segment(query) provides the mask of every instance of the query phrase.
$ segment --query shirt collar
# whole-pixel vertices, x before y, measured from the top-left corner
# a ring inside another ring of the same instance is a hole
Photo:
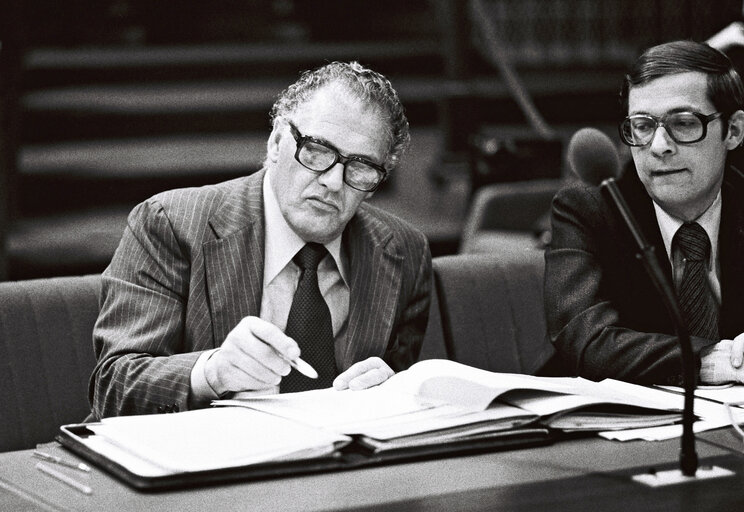
[[[277,199],[270,184],[271,172],[267,172],[264,177],[263,188],[265,225],[264,268],[264,286],[268,285],[287,265],[306,242],[292,230],[281,212]],[[341,254],[341,235],[324,245],[332,257],[343,280],[348,286],[347,269]],[[328,264],[326,259],[321,263],[321,267]]]
[[[722,207],[721,191],[719,190],[716,198],[707,210],[694,221],[701,225],[707,233],[711,243],[711,262],[717,261],[717,245],[719,231]],[[683,223],[683,221],[669,214],[653,201],[657,220],[661,233],[665,248],[668,257],[672,262],[672,241],[676,232]]]

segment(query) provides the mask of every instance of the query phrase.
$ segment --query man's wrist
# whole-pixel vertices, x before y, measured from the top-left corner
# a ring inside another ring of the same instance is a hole
[[[207,360],[215,354],[220,348],[216,348],[202,353],[197,360],[192,369],[190,377],[190,403],[206,405],[211,400],[219,398],[218,394],[211,385],[208,380],[205,372]]]

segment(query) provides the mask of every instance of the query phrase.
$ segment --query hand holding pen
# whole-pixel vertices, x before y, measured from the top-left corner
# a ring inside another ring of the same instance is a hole
[[[294,368],[309,377],[316,378],[317,374],[308,364],[300,359],[300,350],[296,342],[285,334],[276,326],[257,317],[248,316],[242,319],[238,324],[227,336],[222,346],[209,357],[204,366],[204,374],[208,383],[218,395],[233,392],[268,389],[279,385],[283,376],[287,375]]]

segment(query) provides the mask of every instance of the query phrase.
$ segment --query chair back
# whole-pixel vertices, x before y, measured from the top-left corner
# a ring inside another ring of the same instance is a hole
[[[94,275],[1,282],[0,287],[0,451],[34,448],[37,443],[52,441],[60,425],[83,421],[91,410],[88,400],[88,381],[95,364],[92,342],[92,332],[99,310],[99,300],[101,289],[101,276]]]
[[[538,247],[537,235],[548,227],[546,221],[550,211],[552,199],[563,183],[559,178],[527,181],[496,183],[482,187],[476,191],[466,217],[460,244],[459,253],[487,252],[490,242],[480,239],[497,233],[500,241],[518,243],[522,247]]]
[[[441,308],[441,320],[445,341],[450,359],[490,371],[512,373],[543,374],[545,368],[553,364],[555,352],[548,338],[543,303],[543,280],[544,266],[543,251],[530,249],[516,258],[513,253],[493,254],[463,254],[433,258],[436,287]]]

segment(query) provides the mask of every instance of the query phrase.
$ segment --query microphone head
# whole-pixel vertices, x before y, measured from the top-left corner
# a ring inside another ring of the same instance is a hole
[[[567,151],[567,158],[570,169],[576,176],[586,183],[594,185],[598,185],[607,178],[618,178],[621,172],[621,163],[617,148],[606,134],[595,128],[582,128],[573,135],[569,143]]]

